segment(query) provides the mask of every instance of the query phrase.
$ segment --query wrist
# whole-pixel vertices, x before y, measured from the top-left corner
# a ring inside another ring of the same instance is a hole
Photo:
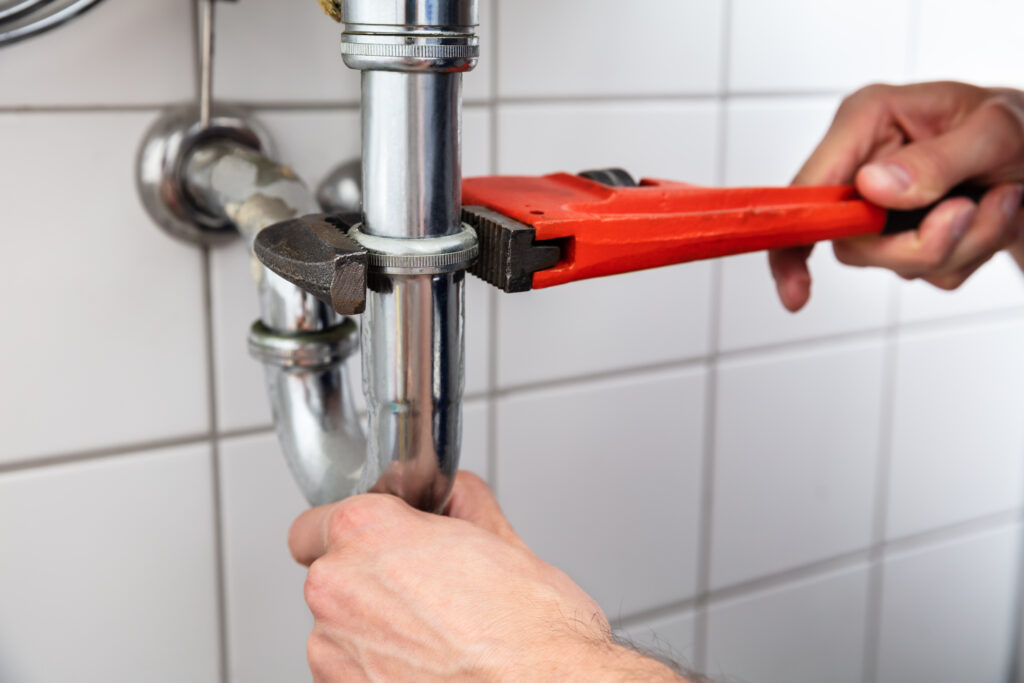
[[[634,681],[641,681],[653,683],[678,683],[686,680],[664,664],[625,647],[615,644],[610,638],[594,640],[578,635],[570,639],[553,638],[528,652],[509,666],[502,667],[500,673],[488,678],[499,681],[528,680],[590,681],[602,683],[624,683]]]

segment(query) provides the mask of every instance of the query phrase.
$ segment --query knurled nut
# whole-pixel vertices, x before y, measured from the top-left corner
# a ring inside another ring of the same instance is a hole
[[[393,44],[355,43],[342,41],[341,54],[350,56],[407,59],[447,60],[452,59],[475,59],[479,57],[479,45],[453,44]]]
[[[367,264],[372,271],[387,274],[441,274],[468,269],[479,256],[479,244],[475,229],[464,223],[461,231],[449,236],[426,238],[395,238],[372,235],[362,232],[360,223],[350,228],[349,237],[367,249]]]

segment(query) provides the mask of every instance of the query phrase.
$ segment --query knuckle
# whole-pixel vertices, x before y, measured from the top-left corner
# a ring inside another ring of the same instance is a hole
[[[315,618],[320,618],[325,612],[330,599],[332,581],[330,572],[322,561],[318,560],[311,565],[307,573],[303,588],[304,598]]]
[[[837,241],[833,243],[833,252],[836,258],[841,264],[849,266],[860,266],[864,265],[864,260],[859,250],[854,247],[849,243],[844,241]]]
[[[1010,146],[1014,151],[1018,151],[1024,147],[1024,118],[1015,103],[1006,95],[998,95],[986,101],[979,112],[985,123],[987,128],[998,133],[997,137],[1003,147]]]
[[[940,244],[933,243],[925,246],[910,260],[910,265],[922,271],[927,272],[933,271],[938,269],[944,265],[947,258],[947,250]]]
[[[857,90],[843,98],[839,109],[845,111],[862,106],[867,103],[882,99],[890,93],[892,86],[880,83],[872,83]]]
[[[377,520],[379,516],[380,501],[375,500],[376,496],[368,496],[364,495],[347,499],[335,504],[328,517],[327,526],[329,532],[334,538],[354,531]]]

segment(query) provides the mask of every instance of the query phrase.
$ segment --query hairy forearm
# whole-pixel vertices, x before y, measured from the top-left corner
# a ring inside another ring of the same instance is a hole
[[[559,644],[553,643],[542,651],[533,653],[528,661],[522,661],[497,676],[497,680],[542,680],[583,681],[605,683],[629,683],[641,681],[655,683],[697,683],[700,679],[682,675],[663,663],[623,646],[609,642]]]

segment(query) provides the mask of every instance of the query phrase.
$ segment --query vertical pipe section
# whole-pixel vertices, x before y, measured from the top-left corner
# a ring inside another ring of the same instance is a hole
[[[461,410],[464,376],[464,271],[429,275],[371,275],[362,327],[364,386],[368,409],[368,462],[378,462],[382,473],[375,490],[390,492],[423,509],[438,511],[445,505],[458,464],[461,442]],[[461,230],[461,73],[363,71],[363,106],[364,232],[377,236],[402,239],[423,239],[451,235]]]
[[[427,238],[453,234],[461,229],[461,73],[364,71],[362,75],[363,183],[364,233],[397,238]]]

